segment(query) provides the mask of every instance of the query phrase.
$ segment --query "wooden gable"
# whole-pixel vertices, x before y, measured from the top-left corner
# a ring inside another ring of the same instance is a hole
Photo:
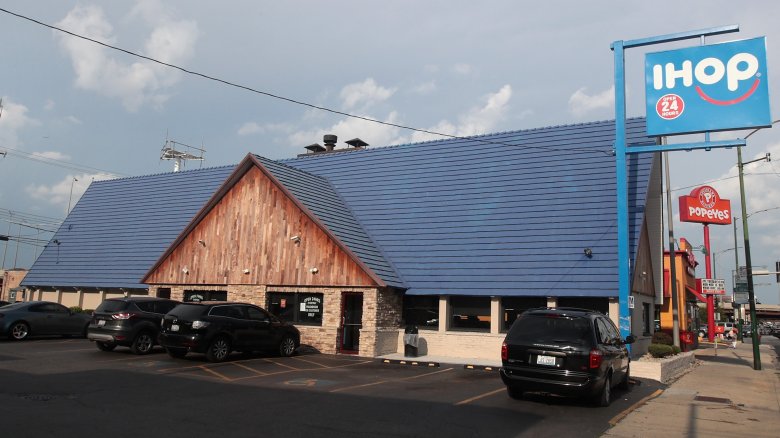
[[[341,245],[271,178],[258,167],[253,165],[224,194],[203,217],[193,223],[146,276],[144,282],[148,284],[258,284],[324,286],[376,286],[377,282],[345,248]]]

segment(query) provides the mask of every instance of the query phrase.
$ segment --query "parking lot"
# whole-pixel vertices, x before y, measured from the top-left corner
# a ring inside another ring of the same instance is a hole
[[[165,436],[202,436],[208,433],[244,436],[263,434],[271,436],[353,436],[509,436],[565,433],[574,436],[598,436],[628,408],[661,387],[651,381],[635,381],[629,391],[616,393],[616,399],[609,408],[596,408],[586,401],[530,394],[522,401],[510,400],[496,371],[468,370],[461,365],[415,366],[384,363],[377,359],[306,352],[287,358],[259,355],[233,355],[228,363],[206,363],[202,355],[192,354],[183,359],[172,359],[159,349],[149,355],[137,356],[122,348],[109,353],[98,351],[92,343],[83,339],[38,339],[25,342],[0,341],[0,402],[4,408],[3,417],[18,419],[3,427],[12,436],[63,436],[63,430],[83,430],[89,436],[107,433],[117,436],[153,433]]]

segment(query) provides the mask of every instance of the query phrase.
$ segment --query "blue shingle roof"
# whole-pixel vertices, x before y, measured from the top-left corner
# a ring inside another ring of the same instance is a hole
[[[226,166],[204,169],[93,182],[39,256],[22,282],[26,287],[45,286],[88,288],[147,288],[139,281],[143,276],[230,174],[235,166]]]
[[[614,139],[614,122],[593,123],[493,134],[485,136],[335,153],[315,154],[281,162],[328,179],[400,275],[412,294],[586,296],[617,296],[615,157],[611,155]],[[635,254],[643,214],[652,158],[649,154],[629,156],[629,193],[631,254]],[[645,136],[644,119],[631,119],[627,125],[627,144],[648,144],[654,140]],[[583,248],[593,248],[593,258],[584,257]]]
[[[389,286],[400,287],[405,287],[398,275],[379,250],[355,218],[351,211],[333,188],[327,179],[259,156],[254,157],[299,201],[314,214],[317,219],[345,245],[368,267]]]

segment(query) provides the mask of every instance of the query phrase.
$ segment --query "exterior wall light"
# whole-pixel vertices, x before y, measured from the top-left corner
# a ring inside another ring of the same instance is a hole
[[[186,267],[185,266],[182,270],[182,271],[185,275],[188,274],[189,274],[189,269]]]
[[[291,237],[290,240],[297,244],[298,243],[300,243],[301,239],[299,235],[295,235]]]
[[[246,268],[243,271],[244,274],[248,274],[250,273],[250,269]]]
[[[206,244],[204,240],[200,239],[199,241],[198,239],[198,243],[205,247],[206,245]]]
[[[584,251],[585,256],[592,259],[593,253],[591,248],[585,248]]]
[[[312,267],[311,269],[310,267],[310,272],[313,274],[317,274],[319,271],[317,267]]]

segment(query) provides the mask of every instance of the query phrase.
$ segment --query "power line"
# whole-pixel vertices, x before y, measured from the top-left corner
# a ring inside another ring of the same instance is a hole
[[[37,153],[31,153],[4,146],[1,147],[6,151],[4,152],[0,152],[0,154],[9,154],[10,156],[29,160],[60,167],[66,168],[72,170],[90,173],[97,171],[103,173],[119,176],[129,176],[129,175],[88,166],[75,164],[64,160],[60,160],[55,158],[47,157]]]
[[[351,118],[417,132],[453,139],[476,141],[481,143],[517,147],[525,149],[541,149],[555,151],[599,152],[611,156],[613,150],[599,150],[591,148],[580,148],[562,149],[546,146],[525,146],[471,137],[466,137],[438,132],[379,120],[364,116],[357,115],[325,107],[260,90],[195,71],[173,64],[169,63],[135,52],[105,43],[58,27],[5,9],[0,7],[0,11],[5,13],[66,34],[117,51],[174,69],[188,74],[261,95],[294,104]]]

